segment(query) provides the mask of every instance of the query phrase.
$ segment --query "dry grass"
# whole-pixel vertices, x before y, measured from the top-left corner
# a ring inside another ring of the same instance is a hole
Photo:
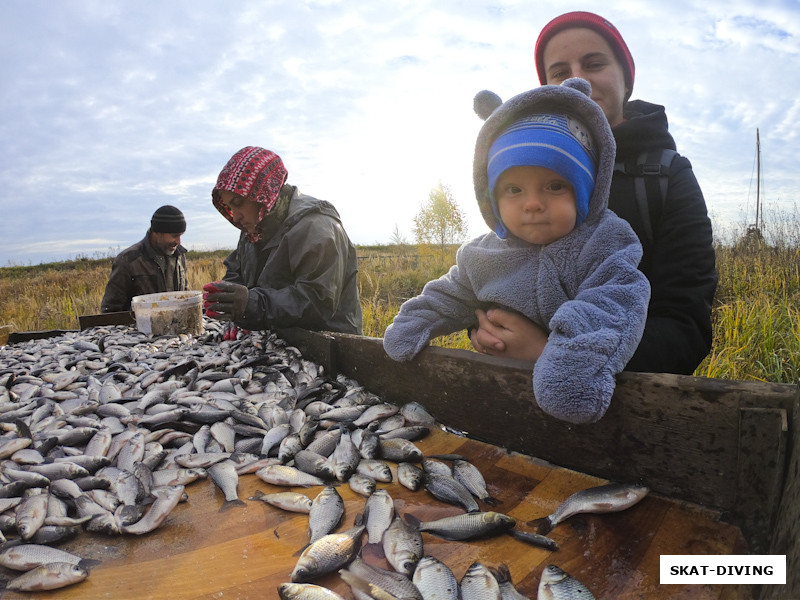
[[[696,371],[697,375],[719,378],[797,383],[800,379],[800,219],[794,217],[759,239],[738,236],[739,242],[717,244],[717,259],[720,282],[714,308],[714,339],[712,351]],[[79,328],[78,315],[97,313],[110,269],[111,258],[89,260],[85,259],[37,266],[0,268],[0,328],[22,331]],[[454,261],[455,247],[449,248],[443,258],[439,248],[412,246],[359,247],[359,284],[362,302],[364,336],[381,337],[404,300],[419,293],[426,282],[443,274]],[[204,283],[221,278],[224,272],[222,263],[226,250],[207,253],[189,253],[188,261],[190,289],[200,289]],[[461,348],[472,347],[463,331],[433,341],[436,345]]]

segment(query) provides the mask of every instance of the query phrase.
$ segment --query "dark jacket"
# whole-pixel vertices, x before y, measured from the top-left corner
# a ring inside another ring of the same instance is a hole
[[[167,291],[166,270],[166,257],[151,246],[148,231],[144,239],[124,250],[114,259],[111,274],[101,304],[101,312],[109,312],[126,311],[131,309],[131,301],[134,296]],[[185,254],[187,249],[179,245],[175,253],[177,260],[173,290],[179,291],[188,290]]]
[[[275,208],[261,221],[262,239],[253,244],[243,232],[237,247],[224,261],[226,269],[224,280],[244,285],[249,288],[249,299],[244,315],[235,324],[242,328],[256,330],[294,326],[312,330],[323,330],[360,334],[362,330],[362,317],[357,282],[357,253],[341,223],[338,212],[330,203],[301,194],[293,186],[285,186],[280,195],[289,203],[279,201]]]
[[[703,196],[688,159],[677,155],[670,167],[668,193],[662,208],[660,199],[648,198],[653,228],[653,245],[646,243],[642,217],[635,201],[634,177],[615,171],[608,207],[629,222],[643,243],[643,256],[640,268],[651,283],[651,295],[646,326],[640,345],[625,369],[633,371],[691,374],[708,353],[712,342],[711,307],[717,283],[711,224]],[[638,100],[627,103],[625,110],[625,121],[613,128],[617,146],[617,161],[634,160],[644,151],[666,148],[676,150],[675,142],[669,132],[664,107]]]

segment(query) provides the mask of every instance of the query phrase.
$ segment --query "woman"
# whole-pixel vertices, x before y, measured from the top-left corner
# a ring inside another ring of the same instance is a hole
[[[639,157],[657,155],[664,149],[675,150],[676,146],[669,132],[664,107],[639,100],[629,101],[635,77],[634,61],[626,44],[615,27],[600,16],[586,12],[573,12],[559,16],[544,27],[537,41],[535,52],[537,70],[541,84],[559,84],[569,77],[581,77],[592,84],[592,99],[600,105],[612,129],[617,145],[617,170],[612,181],[609,208],[630,223],[642,242],[644,251],[640,269],[650,281],[652,291],[644,334],[637,350],[625,369],[637,371],[691,374],[709,352],[711,345],[711,306],[717,282],[711,227],[704,199],[688,160],[678,154],[665,169],[668,185],[665,198],[660,198],[659,187],[647,185],[646,199],[638,203],[636,189],[644,180],[632,173]],[[496,307],[487,312],[478,311],[478,328],[472,331],[471,340],[477,351],[494,355],[537,360],[547,339],[547,333],[519,315]]]
[[[237,248],[225,259],[226,273],[223,280],[204,285],[207,315],[231,322],[237,327],[252,330],[293,327],[361,334],[362,318],[357,282],[357,254],[332,204],[300,193],[297,188],[286,183],[288,174],[280,157],[271,151],[258,147],[245,147],[235,154],[224,167],[212,192],[213,204],[225,218],[242,231]],[[235,336],[235,331],[226,333],[226,338]]]

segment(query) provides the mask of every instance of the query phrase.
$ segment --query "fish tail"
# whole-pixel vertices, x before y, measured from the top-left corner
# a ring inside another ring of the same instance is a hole
[[[102,563],[100,560],[86,558],[82,558],[78,563],[78,566],[87,570],[87,571]]]
[[[480,498],[481,501],[490,506],[497,506],[497,505],[502,503],[500,500],[489,495],[483,498]]]
[[[409,526],[415,529],[418,529],[422,522],[419,518],[409,513],[405,513],[402,517]]]
[[[234,507],[246,506],[246,503],[240,499],[236,498],[237,499],[226,501],[224,502],[219,511],[220,512],[224,512]]]
[[[546,535],[553,529],[554,525],[552,521],[549,516],[529,521],[528,520],[527,524],[535,528],[537,533],[541,535]]]

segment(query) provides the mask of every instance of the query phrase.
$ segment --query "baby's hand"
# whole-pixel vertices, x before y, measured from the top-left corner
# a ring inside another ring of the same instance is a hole
[[[535,361],[541,355],[548,338],[547,334],[533,322],[518,313],[498,308],[493,308],[486,311],[479,309],[475,311],[478,319],[478,327],[472,332],[471,341],[477,351],[489,355]]]

